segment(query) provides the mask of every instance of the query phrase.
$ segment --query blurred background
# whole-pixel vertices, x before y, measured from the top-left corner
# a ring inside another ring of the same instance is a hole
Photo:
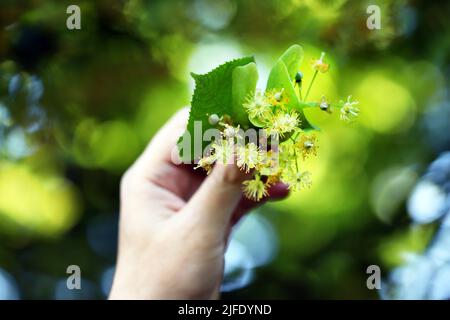
[[[1,0],[0,5],[0,299],[102,299],[107,296],[114,271],[119,203],[118,188],[121,175],[143,149],[155,132],[176,110],[189,103],[194,86],[188,72],[203,73],[228,60],[245,55],[256,55],[262,89],[275,59],[293,43],[304,45],[305,55],[302,70],[306,83],[312,76],[309,60],[326,50],[331,72],[318,77],[310,97],[318,100],[324,93],[333,101],[351,94],[360,101],[361,115],[357,122],[347,126],[338,120],[338,115],[311,111],[307,116],[324,130],[319,133],[320,148],[318,157],[304,164],[313,174],[313,186],[282,201],[264,206],[247,217],[238,227],[226,256],[226,277],[222,290],[226,299],[257,298],[358,298],[363,299],[450,298],[450,154],[444,152],[450,149],[449,56],[450,43],[449,2],[436,1],[276,0],[99,0],[95,1],[33,0]],[[374,264],[380,266],[383,279],[382,290],[368,290],[366,268]],[[66,268],[73,264],[81,266],[82,290],[68,290]],[[381,30],[369,30],[366,26],[368,4],[378,4],[381,10]],[[81,30],[68,30],[66,7],[73,3],[81,8]]]

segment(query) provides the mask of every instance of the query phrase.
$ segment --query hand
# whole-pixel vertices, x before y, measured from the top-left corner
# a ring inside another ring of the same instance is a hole
[[[231,228],[245,212],[257,204],[244,199],[241,190],[241,184],[245,176],[235,165],[216,165],[207,178],[199,169],[194,171],[191,165],[174,165],[171,159],[177,139],[184,131],[187,123],[188,111],[184,109],[174,116],[157,134],[140,157],[124,175],[121,184],[121,209],[118,259],[110,299],[203,299],[218,298],[220,285],[222,280],[226,245]],[[269,190],[270,198],[280,198],[288,195],[285,185],[275,185]]]

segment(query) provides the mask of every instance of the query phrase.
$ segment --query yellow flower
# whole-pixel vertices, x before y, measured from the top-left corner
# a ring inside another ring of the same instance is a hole
[[[239,138],[241,137],[240,132],[240,125],[239,125],[236,127],[234,127],[228,124],[224,124],[225,128],[222,133],[223,137],[227,139]]]
[[[278,175],[281,169],[279,165],[279,152],[275,152],[274,150],[270,150],[266,152],[260,152],[260,160],[256,168],[262,175],[267,176]]]
[[[257,118],[259,119],[262,118],[267,118],[270,116],[271,110],[271,105],[267,98],[259,91],[257,91],[253,97],[248,98],[246,102],[243,105],[247,112],[250,118]]]
[[[211,147],[213,151],[213,155],[212,156],[215,161],[219,161],[223,164],[229,164],[233,163],[234,159],[234,141],[232,140],[223,139],[218,142],[213,143]]]
[[[318,147],[317,144],[317,137],[313,134],[307,135],[309,134],[302,134],[300,138],[296,143],[296,147],[299,149],[302,156],[304,160],[310,156],[312,155],[316,156]]]
[[[312,69],[316,71],[321,71],[319,72],[326,73],[329,69],[330,65],[326,63],[323,62],[323,59],[326,53],[322,52],[320,58],[318,59],[314,59],[311,61]]]
[[[278,158],[279,164],[281,168],[285,168],[289,166],[292,162],[292,159],[295,159],[294,155],[295,149],[293,144],[291,140],[287,140],[280,145],[278,149]]]
[[[341,120],[346,121],[351,121],[358,117],[360,111],[359,108],[354,105],[356,105],[360,103],[357,101],[351,101],[351,97],[350,95],[345,103],[341,102],[343,105],[341,109],[340,118]]]
[[[253,143],[248,143],[247,145],[243,146],[239,146],[237,149],[237,165],[238,167],[248,173],[251,169],[255,168],[260,160],[260,154],[257,146]]]
[[[268,176],[266,183],[267,186],[271,186],[276,183],[280,181],[280,179],[281,171],[280,171],[276,174]]]
[[[298,127],[300,121],[299,121],[297,113],[294,110],[289,113],[280,111],[275,113],[273,117],[270,122],[270,126],[267,129],[268,133],[274,135],[283,137],[287,133],[292,131]]]
[[[289,174],[285,175],[285,176],[282,180],[287,184],[292,191],[297,191],[305,188],[309,188],[311,186],[312,182],[311,177],[311,173],[307,171],[303,172],[296,172],[294,171]]]
[[[244,195],[248,198],[252,200],[257,201],[261,200],[264,196],[268,196],[267,187],[265,183],[261,181],[260,176],[256,175],[254,179],[251,180],[247,180],[243,182],[243,189]]]
[[[212,168],[213,165],[216,159],[215,158],[215,157],[210,155],[202,158],[198,161],[197,166],[193,169],[203,168],[207,173],[208,174],[211,172]]]
[[[282,90],[277,89],[273,89],[265,93],[267,100],[271,106],[275,106],[284,107],[289,101],[288,97],[284,95],[284,88],[280,89]]]

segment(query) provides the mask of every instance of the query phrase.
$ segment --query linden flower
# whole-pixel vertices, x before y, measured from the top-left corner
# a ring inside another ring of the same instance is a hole
[[[225,124],[225,128],[222,134],[225,138],[231,139],[235,137],[238,138],[240,137],[240,126],[234,127],[228,124]]]
[[[219,161],[223,164],[229,164],[233,163],[234,159],[234,143],[235,142],[224,139],[223,139],[217,143],[212,143],[211,147],[213,151],[213,155],[212,156],[215,161]]]
[[[318,59],[313,59],[311,63],[312,67],[312,69],[316,71],[320,71],[322,73],[326,73],[329,69],[330,65],[326,63],[323,62],[323,59],[326,53],[322,52],[320,58]]]
[[[248,173],[250,170],[256,167],[260,160],[260,154],[257,146],[253,143],[248,143],[247,145],[243,146],[239,146],[237,149],[237,166],[241,169]]]
[[[193,169],[203,168],[207,173],[208,174],[211,172],[212,168],[213,165],[216,159],[215,158],[215,157],[210,155],[202,158],[199,160],[197,166]]]
[[[282,106],[286,105],[289,101],[289,99],[288,98],[284,96],[284,88],[280,89],[282,90],[273,89],[265,93],[268,102],[269,102],[270,105],[275,106]]]
[[[349,96],[341,109],[340,118],[341,120],[346,121],[351,121],[358,117],[360,111],[358,107],[354,106],[360,103],[357,101],[351,101],[351,96]]]
[[[276,113],[271,120],[270,127],[267,128],[269,134],[272,134],[283,137],[285,133],[290,132],[297,128],[300,122],[297,115],[293,110],[291,113],[281,112],[281,111]]]
[[[280,164],[285,164],[290,163],[292,159],[291,157],[294,152],[293,143],[289,140],[279,146],[278,155]]]
[[[259,175],[257,175],[251,180],[247,180],[243,182],[243,191],[245,196],[250,199],[256,201],[258,201],[263,198],[263,197],[268,195],[266,183],[262,182]]]
[[[280,174],[275,174],[277,175],[272,175],[268,176],[266,183],[267,186],[271,186],[279,182],[280,180]]]
[[[304,160],[310,156],[312,155],[316,156],[318,147],[317,144],[317,137],[313,134],[309,135],[305,134],[303,134],[297,142],[295,147],[299,148],[302,155],[303,159]]]
[[[247,112],[251,118],[267,118],[270,114],[271,108],[270,110],[271,105],[270,103],[263,94],[259,91],[257,91],[253,97],[248,98],[246,102],[243,105]]]
[[[305,188],[309,188],[312,184],[311,175],[311,173],[307,171],[303,172],[295,172],[291,174],[289,174],[285,180],[285,182],[289,185],[289,189],[293,191],[297,191]]]
[[[280,174],[281,170],[279,163],[279,152],[275,152],[274,150],[270,150],[266,152],[260,152],[260,160],[256,167],[256,168],[262,175],[271,177],[269,176]]]

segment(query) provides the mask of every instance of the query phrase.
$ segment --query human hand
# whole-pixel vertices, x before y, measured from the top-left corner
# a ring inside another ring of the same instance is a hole
[[[142,154],[123,176],[121,184],[121,212],[119,232],[119,247],[117,264],[110,299],[205,299],[218,298],[220,286],[222,280],[226,245],[232,225],[236,223],[243,214],[257,204],[244,198],[241,191],[241,184],[246,176],[234,165],[216,165],[209,176],[205,177],[203,173],[188,165],[175,165],[171,159],[177,139],[185,130],[189,110],[183,109],[174,116],[155,136]],[[269,191],[269,198],[275,199],[285,197],[288,191],[284,185],[276,184]]]

